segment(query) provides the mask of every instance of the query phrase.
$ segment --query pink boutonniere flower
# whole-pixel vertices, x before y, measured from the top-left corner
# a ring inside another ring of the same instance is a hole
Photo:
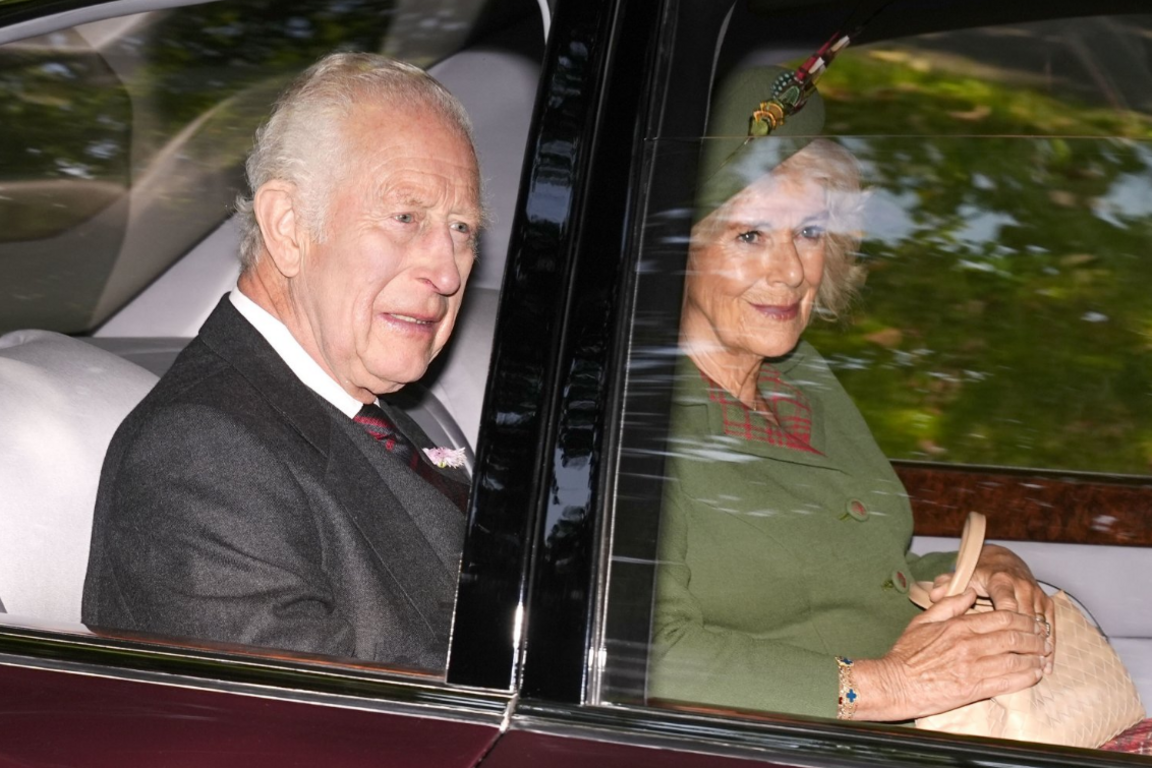
[[[443,447],[436,447],[423,449],[430,461],[438,467],[443,468],[447,467],[456,468],[464,466],[465,454],[465,449],[461,448],[455,449]]]

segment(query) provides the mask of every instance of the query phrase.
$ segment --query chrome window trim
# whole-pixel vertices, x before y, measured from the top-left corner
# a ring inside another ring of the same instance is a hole
[[[508,731],[662,750],[669,753],[756,760],[778,765],[830,768],[862,768],[866,766],[955,768],[1094,767],[1132,765],[1131,757],[1122,753],[945,734],[885,723],[860,723],[765,714],[752,717],[717,710],[714,714],[630,706],[579,706],[521,701],[513,714]]]

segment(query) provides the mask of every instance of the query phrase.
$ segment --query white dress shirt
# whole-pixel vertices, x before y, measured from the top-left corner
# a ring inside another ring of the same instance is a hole
[[[246,318],[272,347],[297,377],[314,392],[350,418],[354,417],[364,405],[353,397],[322,369],[318,363],[308,354],[283,323],[242,293],[237,287],[230,292],[230,301],[240,314]]]

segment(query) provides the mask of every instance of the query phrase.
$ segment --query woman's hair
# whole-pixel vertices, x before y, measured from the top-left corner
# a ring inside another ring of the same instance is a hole
[[[854,156],[838,144],[826,139],[816,138],[771,170],[771,175],[786,175],[799,179],[817,181],[823,188],[828,212],[824,272],[816,297],[816,314],[827,319],[836,319],[846,310],[856,296],[865,276],[865,269],[855,262],[861,238],[860,215],[864,196],[861,189],[859,166]],[[723,218],[711,214],[693,228],[693,239],[710,237],[713,226],[708,225]],[[714,213],[723,211],[734,198],[730,198]]]
[[[337,53],[328,55],[302,73],[278,99],[268,120],[257,130],[254,145],[245,164],[250,194],[238,196],[235,205],[241,228],[240,260],[243,271],[253,267],[264,243],[252,210],[255,191],[274,178],[294,183],[298,191],[299,212],[311,236],[320,243],[327,238],[327,206],[333,189],[351,172],[353,160],[346,149],[345,124],[357,104],[376,102],[410,111],[415,105],[432,110],[472,144],[470,121],[461,103],[430,75],[415,66],[379,55],[363,53]]]

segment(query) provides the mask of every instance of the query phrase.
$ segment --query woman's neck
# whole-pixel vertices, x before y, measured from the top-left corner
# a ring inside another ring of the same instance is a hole
[[[721,387],[748,407],[760,412],[771,413],[761,395],[758,386],[759,372],[763,359],[756,356],[733,354],[721,348],[699,345],[683,344],[686,353],[700,371]]]

